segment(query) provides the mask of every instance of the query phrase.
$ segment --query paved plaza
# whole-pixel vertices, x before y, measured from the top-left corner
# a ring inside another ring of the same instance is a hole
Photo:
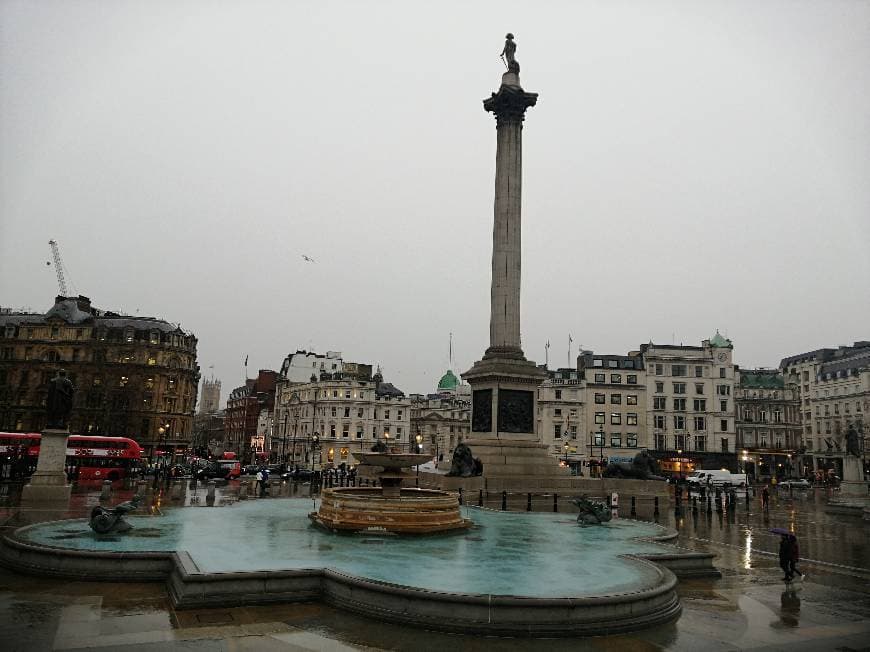
[[[267,649],[310,650],[383,649],[443,650],[448,646],[471,650],[741,650],[870,650],[870,554],[864,544],[870,523],[824,513],[825,489],[773,496],[770,511],[761,511],[759,499],[739,500],[733,515],[684,508],[682,516],[674,516],[672,505],[662,507],[658,522],[678,529],[680,546],[717,552],[722,579],[681,579],[678,590],[685,610],[677,622],[633,635],[556,640],[480,638],[431,632],[359,618],[318,603],[225,609],[173,610],[163,583],[124,584],[65,581],[21,575],[7,569],[0,570],[0,629],[6,650],[124,649],[129,650],[246,650]],[[801,538],[805,580],[788,587],[782,582],[776,556],[777,537],[767,531],[775,526],[794,529]],[[69,516],[80,516],[99,501],[97,493],[74,493]],[[233,520],[234,505],[211,508],[188,507],[172,509],[212,509],[217,517],[225,515],[226,528],[244,528]],[[14,520],[15,506],[7,507],[3,518]],[[583,564],[583,551],[577,550],[576,563]],[[308,499],[300,498],[266,498],[271,501]]]

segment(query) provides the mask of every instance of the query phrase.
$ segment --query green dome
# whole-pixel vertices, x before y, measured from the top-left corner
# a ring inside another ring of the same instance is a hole
[[[710,343],[711,347],[718,348],[732,348],[732,341],[724,337],[717,330],[715,335],[710,339]]]
[[[441,378],[438,384],[438,390],[452,390],[456,388],[459,383],[458,379],[451,370],[448,370]]]

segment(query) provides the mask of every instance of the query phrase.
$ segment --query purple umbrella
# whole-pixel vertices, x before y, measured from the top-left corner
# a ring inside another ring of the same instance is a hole
[[[792,534],[789,530],[782,528],[770,528],[769,532],[780,535],[786,536]]]

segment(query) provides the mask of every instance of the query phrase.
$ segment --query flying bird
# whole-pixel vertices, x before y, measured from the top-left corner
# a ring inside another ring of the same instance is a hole
[[[302,254],[302,258],[307,262],[315,263],[316,261],[312,258],[304,254]]]

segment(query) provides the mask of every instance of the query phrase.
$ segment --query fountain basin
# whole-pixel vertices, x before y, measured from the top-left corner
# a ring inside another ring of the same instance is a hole
[[[335,532],[383,532],[395,534],[433,534],[467,529],[473,522],[461,517],[457,495],[437,490],[402,488],[399,496],[384,495],[380,487],[326,489],[323,493],[319,512],[312,512],[309,516],[314,524]]]
[[[93,581],[165,581],[174,607],[235,606],[317,600],[374,618],[447,631],[509,635],[591,635],[636,630],[673,620],[681,613],[673,570],[679,575],[716,575],[711,554],[685,551],[659,542],[676,535],[652,524],[623,520],[595,528],[579,528],[570,514],[509,513],[463,508],[475,525],[473,529],[443,537],[403,537],[338,536],[309,526],[310,501],[301,499],[250,501],[225,508],[182,508],[169,510],[162,516],[129,516],[133,529],[127,535],[95,536],[84,519],[49,522],[19,529],[2,539],[0,562],[20,572]]]

